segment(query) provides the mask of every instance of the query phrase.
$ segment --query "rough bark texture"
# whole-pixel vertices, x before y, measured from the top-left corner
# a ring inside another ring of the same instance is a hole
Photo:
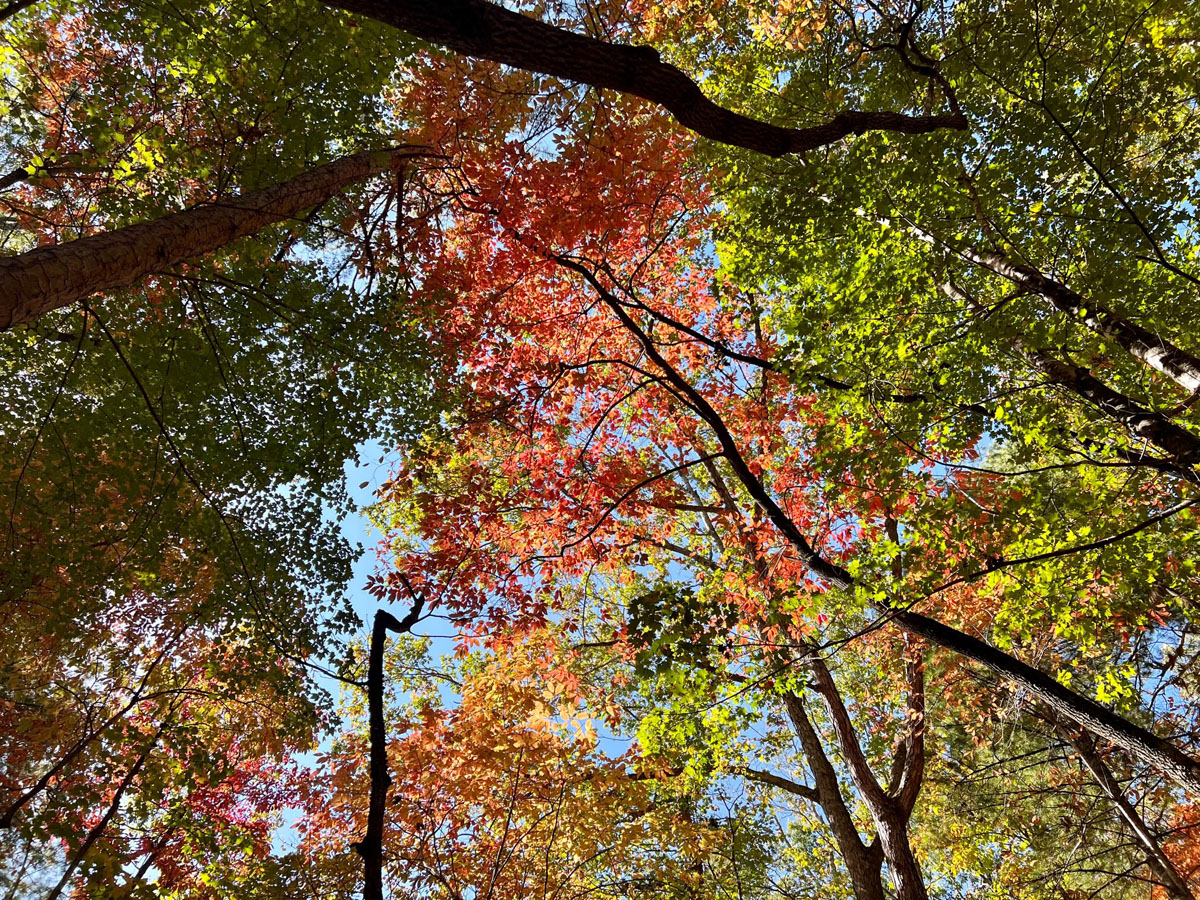
[[[1001,276],[1017,285],[1043,297],[1057,309],[1106,339],[1111,340],[1139,361],[1174,381],[1189,392],[1200,392],[1200,359],[1159,336],[1097,303],[1082,296],[1033,268],[1015,263],[1000,254],[967,248],[956,250],[960,255],[981,267]]]
[[[923,876],[909,840],[908,831],[909,811],[904,809],[899,799],[885,791],[875,776],[865,755],[851,718],[828,667],[814,650],[808,654],[807,667],[812,674],[816,690],[821,697],[832,724],[841,754],[857,791],[870,812],[894,888],[897,900],[927,900],[928,896]]]
[[[864,844],[842,796],[836,773],[825,752],[820,739],[808,716],[802,698],[790,692],[783,696],[785,708],[814,778],[818,803],[824,812],[850,877],[856,900],[885,900],[881,874],[883,854],[877,842],[869,846]]]
[[[281,184],[185,210],[150,221],[0,259],[0,331],[29,322],[50,311],[90,296],[134,285],[149,275],[167,272],[180,263],[204,255],[274,223],[288,219],[332,197],[351,184],[371,176],[399,168],[409,158],[422,152],[413,148],[358,153],[308,171]]]
[[[1200,462],[1200,438],[1165,415],[1148,409],[1100,381],[1086,368],[1061,360],[1042,350],[1028,348],[1018,342],[1017,347],[1030,363],[1047,375],[1053,382],[1066,388],[1087,400],[1112,418],[1124,424],[1135,437],[1157,446],[1183,467],[1188,467]]]
[[[897,626],[912,634],[921,636],[983,666],[1025,692],[1029,699],[1041,701],[1057,714],[1076,723],[1164,773],[1194,796],[1200,796],[1200,764],[1168,742],[1093,701],[1072,691],[1047,674],[959,630],[914,612],[893,610],[888,613]]]
[[[812,128],[791,129],[752,119],[721,107],[705,97],[696,83],[674,66],[663,63],[655,49],[610,43],[561,29],[482,0],[324,0],[328,5],[370,17],[463,55],[483,59],[600,88],[608,88],[651,101],[665,108],[685,127],[706,138],[776,157],[827,145],[852,134],[878,130],[917,134],[943,128],[966,129],[966,119],[959,113],[914,117],[898,113],[846,111],[826,123]]]
[[[1074,733],[1052,718],[1059,733],[1076,750],[1084,764],[1127,824],[1147,854],[1147,863],[1170,895],[1177,900],[1196,900],[1186,879],[1163,850],[1159,841],[1126,796],[1121,786],[1098,752],[1092,739],[1086,732]]]

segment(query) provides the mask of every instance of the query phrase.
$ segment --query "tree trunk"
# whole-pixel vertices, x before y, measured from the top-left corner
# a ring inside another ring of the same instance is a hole
[[[878,130],[917,134],[943,128],[966,129],[967,121],[959,112],[932,116],[912,116],[891,112],[844,111],[823,125],[801,129],[786,128],[759,121],[725,109],[707,98],[695,82],[674,66],[662,63],[655,49],[610,43],[562,29],[482,0],[324,0],[328,5],[377,20],[465,56],[490,60],[521,69],[637,96],[662,106],[685,127],[704,137],[775,157],[828,145],[849,135]]]
[[[837,685],[824,661],[814,647],[806,647],[807,667],[812,674],[816,690],[822,698],[833,727],[840,751],[857,791],[871,814],[894,887],[897,900],[929,900],[919,864],[912,850],[908,834],[909,815],[897,797],[890,796],[880,784],[870,766]]]
[[[928,894],[920,867],[909,841],[907,820],[894,816],[885,815],[874,817],[889,874],[895,889],[895,900],[928,900]]]
[[[797,695],[789,692],[783,695],[784,705],[814,778],[818,802],[824,812],[849,875],[856,900],[885,900],[881,874],[882,855],[878,844],[865,845],[845,804],[835,770],[824,751],[820,738],[808,717],[802,699]]]
[[[1200,461],[1200,438],[1162,414],[1148,409],[1100,381],[1088,369],[1060,360],[1043,350],[1031,349],[1018,342],[1018,349],[1032,365],[1044,373],[1055,383],[1067,388],[1090,402],[1109,416],[1125,425],[1133,435],[1158,447],[1183,467],[1189,467]]]
[[[1125,794],[1120,784],[1095,748],[1094,742],[1086,732],[1073,733],[1055,718],[1050,719],[1059,733],[1076,751],[1087,768],[1117,810],[1147,854],[1147,863],[1174,900],[1196,900],[1187,880],[1163,850],[1159,842]]]
[[[375,613],[369,652],[367,684],[369,728],[369,775],[370,785],[366,831],[361,841],[352,845],[363,861],[364,871],[364,900],[383,900],[382,859],[382,841],[387,794],[391,783],[388,767],[386,726],[384,712],[384,680],[383,661],[388,630],[401,631],[401,623],[386,611],[380,610]]]
[[[414,605],[402,621],[383,610],[378,610],[374,618],[369,653],[367,682],[369,754],[369,791],[367,827],[362,840],[351,844],[362,860],[364,868],[364,900],[383,900],[383,834],[387,797],[391,783],[387,753],[387,735],[384,708],[384,656],[387,632],[408,633],[421,615],[424,601],[414,590],[402,573],[397,573],[414,600]]]
[[[400,168],[409,157],[424,153],[418,148],[399,148],[386,151],[361,152],[310,170],[281,184],[206,204],[150,221],[0,259],[0,331],[32,321],[45,313],[93,295],[135,285],[149,275],[167,272],[180,263],[202,256],[278,222],[293,218],[302,212],[333,197],[348,186],[374,175]]]
[[[1052,381],[1088,401],[1110,417],[1124,424],[1133,435],[1162,449],[1187,477],[1196,481],[1194,474],[1186,471],[1200,459],[1200,437],[1175,422],[1164,414],[1147,409],[1136,401],[1106,385],[1085,368],[1057,358],[1045,350],[1031,346],[1021,335],[1010,338],[1012,348]],[[966,303],[976,310],[982,309],[977,302],[953,283],[942,283],[941,288],[950,298]]]

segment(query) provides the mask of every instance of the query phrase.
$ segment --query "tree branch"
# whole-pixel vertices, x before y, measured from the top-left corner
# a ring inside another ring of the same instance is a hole
[[[0,332],[33,320],[46,313],[94,295],[135,285],[147,276],[168,272],[176,265],[204,255],[280,221],[287,220],[337,194],[351,184],[404,165],[410,157],[431,154],[421,148],[403,147],[390,150],[358,153],[315,168],[282,183],[231,198],[226,198],[149,221],[0,259]]]
[[[823,125],[800,129],[781,127],[725,109],[706,97],[692,79],[675,67],[662,62],[656,49],[610,43],[559,28],[483,0],[324,0],[328,5],[375,19],[465,56],[490,60],[516,68],[641,97],[666,109],[685,127],[706,138],[774,157],[804,152],[836,142],[848,136],[874,130],[919,134],[945,128],[966,129],[968,120],[959,112],[930,116],[914,116],[893,112],[844,111]]]

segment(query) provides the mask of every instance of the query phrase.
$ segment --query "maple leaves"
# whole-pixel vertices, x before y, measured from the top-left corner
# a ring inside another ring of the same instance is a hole
[[[122,300],[56,313],[6,337],[11,361],[0,413],[23,451],[9,469],[3,625],[13,644],[0,713],[4,812],[25,842],[56,835],[61,888],[200,894],[257,887],[317,895],[354,890],[369,794],[391,796],[382,825],[383,872],[396,893],[455,897],[738,892],[739,897],[850,888],[882,897],[884,871],[905,900],[967,864],[1025,891],[1055,852],[1052,822],[1018,828],[1042,791],[1057,792],[1056,814],[1097,833],[1075,796],[1083,782],[1050,759],[1066,738],[1036,727],[1026,737],[1040,763],[999,823],[959,811],[992,790],[970,765],[1008,767],[988,729],[1019,704],[942,650],[914,654],[886,626],[918,630],[1089,718],[1187,784],[1192,760],[1154,734],[1195,733],[1188,642],[1195,539],[1186,452],[1148,461],[1121,411],[1139,407],[1187,432],[1188,401],[1105,348],[1142,319],[1176,326],[1188,232],[1152,183],[1154,225],[1116,187],[1140,184],[1149,168],[1081,150],[1085,180],[1049,151],[1090,132],[1059,128],[1047,142],[1030,123],[1077,103],[993,37],[991,8],[922,9],[759,3],[538,9],[545,21],[472,2],[346,3],[361,19],[234,5],[51,16],[8,42],[14,169],[6,204],[21,232],[11,249],[119,226],[200,200],[242,194],[358,148],[419,142],[432,156],[361,191],[338,186],[285,212],[293,221],[131,292]],[[388,758],[393,782],[364,768],[361,700],[350,668],[345,722],[306,772],[288,761],[318,744],[314,653],[339,653],[349,552],[330,532],[345,458],[379,436],[403,449],[374,518],[387,529],[386,570],[368,588],[382,601],[418,593],[453,624],[460,657],[441,673],[406,639],[392,649]],[[1161,52],[1182,11],[1147,14],[1148,44],[1110,92],[1105,58],[1067,10],[1052,10],[1072,37],[1041,47],[1064,86],[1075,66],[1127,124],[1129,84],[1172,69]],[[960,103],[989,131],[1013,118],[1022,128],[989,143],[947,134],[910,144],[875,135],[785,165],[701,146],[670,115],[704,134],[774,155],[880,126],[910,132],[961,124]],[[1018,297],[942,250],[977,260],[1028,260],[1054,284],[1023,274]],[[665,54],[705,76],[704,90],[761,121],[717,109],[656,53],[611,42],[670,37]],[[304,838],[296,853],[266,860],[282,810],[303,807]],[[366,15],[498,62],[470,62],[409,45]],[[1122,319],[1078,306],[1136,284],[1138,312]],[[1142,767],[1115,768],[1164,811],[1179,797]],[[1134,142],[1162,155],[1156,136],[1192,133],[1166,113],[1147,117]],[[1156,275],[1102,261],[1132,233]],[[1098,172],[1113,231],[1082,214]],[[1185,149],[1168,166],[1176,187],[1194,175]],[[1043,6],[1006,5],[1025,34]],[[792,806],[780,828],[763,811],[784,795]],[[837,115],[851,97],[867,108],[924,111]],[[558,80],[619,87],[655,105]],[[1146,330],[1133,357],[1159,359]],[[1087,878],[1054,869],[1064,891]],[[1179,98],[1183,77],[1154,95]],[[498,27],[463,33],[473,16]],[[1042,79],[1038,103],[1022,80]]]
[[[147,521],[148,506],[168,507],[188,490],[175,483],[176,497],[160,483],[124,478],[120,458],[101,451],[93,461],[76,460],[75,483],[49,477],[38,456],[4,479],[16,501],[9,516],[2,619],[6,639],[0,719],[0,822],[19,841],[46,847],[56,861],[45,889],[69,890],[83,884],[144,896],[151,871],[160,886],[183,891],[226,869],[227,878],[244,865],[244,848],[268,848],[276,818],[293,790],[288,755],[308,740],[313,724],[311,705],[297,694],[303,679],[287,664],[249,661],[257,642],[222,621],[219,569],[193,537],[156,532],[164,523]],[[65,525],[58,513],[91,526],[95,544],[84,554],[59,538]],[[150,550],[135,539],[139,529],[162,537]],[[94,468],[90,495],[80,492]]]
[[[392,779],[384,838],[386,882],[398,893],[444,892],[448,896],[574,896],[626,878],[650,892],[683,875],[709,831],[702,823],[689,823],[672,803],[655,800],[659,780],[635,767],[638,761],[629,754],[613,758],[600,751],[595,728],[584,708],[578,675],[558,634],[542,631],[497,648],[482,659],[464,662],[453,675],[442,672],[435,677],[453,683],[458,696],[449,706],[431,677],[417,678],[396,665],[401,657],[391,655],[390,683],[406,684],[415,696],[406,703],[392,696],[388,753]],[[332,754],[319,805],[310,803],[303,846],[319,858],[344,850],[343,835],[362,831],[365,791],[358,739],[350,735]]]

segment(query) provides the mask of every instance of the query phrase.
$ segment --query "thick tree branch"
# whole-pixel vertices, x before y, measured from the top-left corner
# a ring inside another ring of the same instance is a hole
[[[838,745],[857,791],[870,811],[877,830],[880,842],[899,900],[926,900],[927,894],[923,876],[908,837],[908,814],[897,799],[886,792],[879,783],[864,753],[852,720],[830,671],[819,655],[814,652],[808,655],[806,663],[831,721]]]
[[[1179,425],[1161,413],[1150,410],[1102,382],[1084,367],[1057,358],[1044,350],[1034,349],[1020,343],[1016,347],[1031,364],[1044,373],[1055,383],[1083,397],[1110,417],[1122,423],[1135,437],[1152,444],[1164,451],[1185,471],[1200,461],[1200,437]]]
[[[377,20],[465,56],[495,61],[508,66],[636,96],[662,106],[685,127],[706,138],[775,157],[825,146],[851,135],[876,130],[918,134],[944,128],[965,129],[968,123],[960,111],[930,116],[913,116],[892,112],[844,111],[825,124],[802,129],[791,129],[756,120],[724,108],[707,98],[693,80],[674,66],[662,62],[655,49],[610,43],[556,27],[483,0],[324,0],[328,5]]]
[[[15,0],[0,8],[0,23],[8,19],[27,8],[33,5],[38,0]]]
[[[836,773],[808,716],[802,699],[796,693],[788,692],[783,695],[784,707],[802,749],[815,782],[815,793],[832,831],[850,875],[857,900],[883,900],[884,894],[881,876],[882,855],[877,844],[865,845],[842,796]]]
[[[1191,467],[1200,460],[1200,437],[1178,424],[1162,413],[1148,409],[1133,399],[1117,391],[1098,379],[1087,368],[1057,358],[1045,350],[1035,347],[1017,334],[1009,342],[1014,351],[1054,383],[1083,398],[1113,419],[1121,423],[1137,438],[1153,444],[1171,456],[1176,472],[1193,481],[1198,479]],[[980,304],[954,283],[946,282],[939,287],[950,298],[969,304],[974,309],[981,309]]]
[[[855,727],[837,686],[824,660],[813,651],[806,656],[806,666],[812,674],[815,688],[822,700],[836,736],[839,748],[856,788],[873,812],[879,807],[886,806],[890,799],[877,780],[863,751]]]
[[[744,767],[737,770],[737,772],[750,780],[775,787],[819,805],[820,801],[818,791],[812,787],[773,773],[754,769],[750,767]]]

